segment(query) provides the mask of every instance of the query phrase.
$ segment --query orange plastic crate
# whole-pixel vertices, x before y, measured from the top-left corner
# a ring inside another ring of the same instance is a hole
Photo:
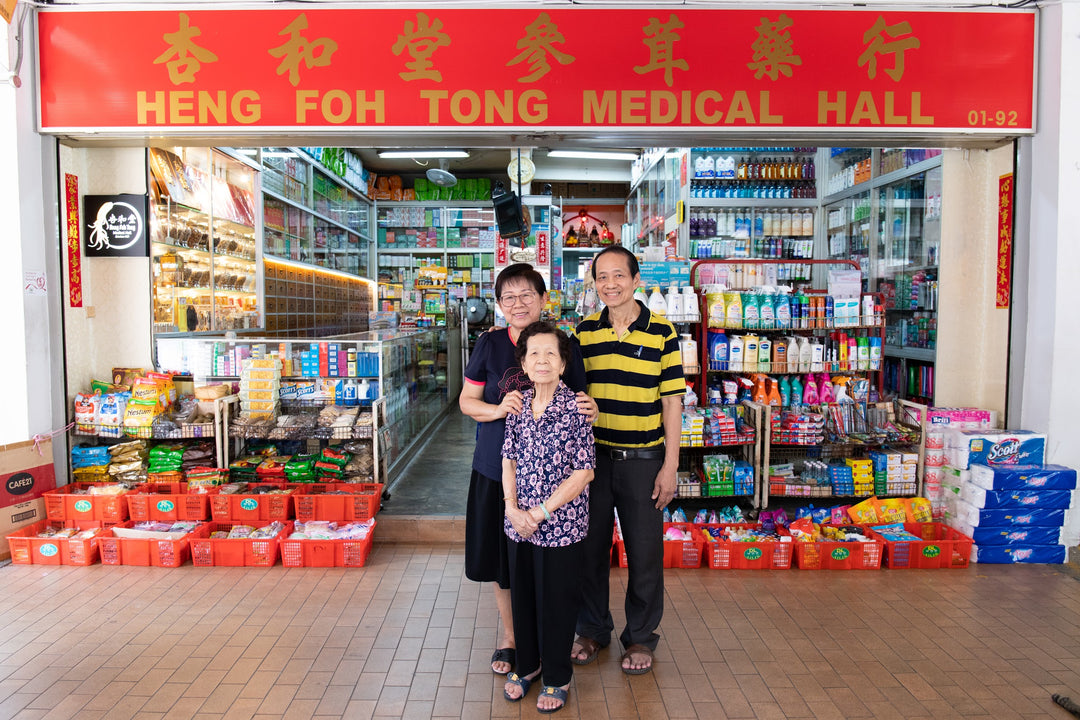
[[[205,523],[177,540],[163,539],[145,539],[116,537],[110,529],[97,538],[102,564],[165,567],[175,568],[184,564],[190,556],[190,540],[196,537],[204,537],[208,534]],[[128,522],[118,527],[133,527],[134,523]]]
[[[280,542],[282,565],[286,567],[364,567],[373,543],[374,525],[364,540],[327,540],[305,539],[285,539]]]
[[[883,559],[884,566],[890,568],[934,569],[956,569],[969,567],[974,540],[942,523],[905,523],[903,526],[906,531],[922,539],[922,541],[888,541],[868,527],[870,535],[884,542],[885,548]]]
[[[701,554],[704,543],[696,533],[690,541],[663,541],[664,551],[664,568],[700,568],[702,560]],[[618,567],[627,568],[628,564],[625,542],[616,535],[614,541],[614,552]],[[694,526],[690,523],[663,523],[664,531],[673,526],[686,530],[694,531]]]
[[[192,538],[191,543],[192,562],[196,566],[240,567],[268,567],[276,564],[278,556],[279,542],[293,532],[293,522],[285,520],[283,529],[275,538],[255,539],[244,538],[226,539],[204,537]],[[208,535],[218,531],[230,532],[236,523],[222,523],[212,522],[207,524]]]
[[[129,518],[134,522],[151,521],[169,522],[182,521],[206,521],[210,519],[210,497],[217,492],[216,487],[211,493],[188,493],[186,483],[177,484],[184,488],[177,490],[171,482],[167,484],[149,484],[141,485],[132,492],[125,495],[129,511]]]
[[[102,483],[74,482],[59,488],[47,491],[43,495],[47,519],[57,521],[95,521],[111,523],[120,523],[128,520],[128,507],[123,492],[117,495],[105,496],[78,495],[72,493],[73,489],[83,490],[102,485]]]
[[[708,567],[712,569],[748,569],[755,570],[790,569],[793,555],[793,542],[772,541],[764,542],[704,541],[703,553]],[[695,526],[699,531],[703,528],[710,527],[715,528],[730,527],[752,529],[762,527],[757,523],[739,523],[737,524],[703,524]],[[777,533],[784,536],[787,532],[780,528]]]
[[[286,521],[294,517],[293,495],[303,494],[303,488],[289,488],[286,494],[212,494],[210,502],[212,521],[263,525],[274,520]],[[283,488],[283,484],[271,483],[257,483],[260,485],[277,488]]]
[[[380,506],[381,484],[355,484],[336,483],[325,485],[325,490],[310,486],[303,489],[307,490],[294,498],[296,520],[303,522],[314,520],[342,522],[363,521],[374,517]],[[365,488],[377,487],[377,491]],[[330,493],[348,493],[346,494],[328,494]]]
[[[872,540],[868,542],[813,542],[799,541],[795,542],[795,560],[797,568],[815,570],[871,570],[880,568],[885,544],[879,540]]]
[[[61,538],[40,538],[35,536],[48,527],[77,527],[80,531],[101,528],[103,523],[92,521],[82,521],[67,525],[54,521],[44,520],[18,530],[7,536],[13,564],[71,565],[85,566],[98,561],[98,549],[97,538],[83,539]]]

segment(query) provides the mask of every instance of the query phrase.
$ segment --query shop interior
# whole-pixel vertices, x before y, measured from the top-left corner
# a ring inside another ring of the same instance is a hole
[[[386,495],[455,401],[471,345],[479,333],[502,322],[492,291],[498,271],[511,262],[530,261],[543,272],[551,294],[543,315],[568,330],[598,305],[588,291],[588,263],[605,246],[622,243],[642,258],[643,300],[663,309],[681,333],[685,372],[707,423],[689,422],[681,490],[703,500],[714,490],[755,510],[785,501],[787,490],[762,478],[788,477],[798,493],[834,459],[866,457],[873,443],[902,442],[915,449],[917,471],[880,490],[908,496],[922,492],[922,433],[891,433],[903,424],[897,400],[918,407],[951,402],[999,408],[1004,400],[1006,317],[975,317],[966,297],[991,292],[993,263],[979,232],[994,221],[988,178],[1012,161],[1007,146],[988,151],[915,147],[730,146],[609,148],[568,153],[546,148],[153,147],[125,150],[127,166],[143,160],[150,205],[150,323],[135,336],[149,340],[154,355],[109,366],[145,364],[176,376],[179,387],[222,384],[237,404],[214,417],[220,466],[277,437],[282,449],[304,452],[343,440],[368,443],[368,479],[388,485]],[[707,450],[753,468],[753,479],[738,490],[705,487]],[[825,407],[845,392],[856,406],[823,418],[815,428],[781,428],[781,412],[792,405]],[[271,394],[245,393],[244,360],[265,355],[281,362]],[[517,194],[529,224],[517,237],[502,239],[492,198]],[[89,359],[68,374],[72,396],[102,371]],[[78,167],[86,154],[114,150],[67,148],[61,160]],[[343,417],[318,415],[327,406],[350,409]],[[985,349],[973,378],[969,351]],[[296,430],[280,420],[293,412],[302,417]],[[742,344],[743,362],[735,365],[734,344]],[[713,355],[722,336],[728,355]],[[987,332],[975,336],[970,324],[980,322]]]

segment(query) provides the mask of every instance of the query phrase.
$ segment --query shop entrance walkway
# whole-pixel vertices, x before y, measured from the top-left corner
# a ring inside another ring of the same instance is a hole
[[[0,566],[0,718],[23,720],[235,719],[492,718],[535,717],[536,688],[522,704],[507,704],[487,662],[497,634],[491,594],[463,577],[463,546],[389,544],[377,540],[366,567],[354,569],[77,567]],[[810,719],[1070,718],[1050,701],[1052,692],[1080,697],[1080,583],[1049,566],[974,566],[969,569],[847,572],[674,570],[666,573],[667,605],[654,673],[631,678],[621,674],[615,649],[602,650],[598,662],[578,669],[562,718]],[[621,593],[627,571],[615,569],[612,584]]]

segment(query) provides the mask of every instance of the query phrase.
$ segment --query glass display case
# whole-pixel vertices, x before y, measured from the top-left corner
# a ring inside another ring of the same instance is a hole
[[[244,432],[243,438],[345,440],[378,438],[376,460],[378,482],[392,478],[394,469],[446,408],[448,403],[447,357],[461,348],[448,347],[448,334],[453,336],[457,330],[431,329],[414,331],[382,330],[315,339],[229,338],[216,337],[158,338],[155,345],[157,369],[191,377],[195,384],[239,381],[245,359],[253,356],[277,357],[282,361],[276,415],[282,416],[293,412],[295,407],[316,409],[334,405],[372,407],[375,414],[360,412],[353,426],[326,428],[316,425],[292,431],[289,426],[269,421],[263,433]],[[230,428],[230,436],[237,437],[236,428]],[[234,416],[230,422],[239,423],[241,419]]]
[[[351,187],[299,148],[262,148],[258,153],[263,169],[264,255],[296,261],[360,276],[368,276],[370,272],[371,202],[358,190]]]
[[[150,148],[151,244],[154,333],[237,330],[260,327],[262,315],[258,300],[256,191],[258,171],[249,164],[213,148]]]
[[[681,200],[684,175],[682,171],[686,158],[686,150],[677,148],[658,148],[646,154],[639,162],[642,169],[639,176],[633,181],[626,211],[627,221],[632,228],[633,238],[622,238],[622,244],[633,250],[635,240],[638,247],[659,246],[674,239],[669,236],[678,225],[677,208]]]

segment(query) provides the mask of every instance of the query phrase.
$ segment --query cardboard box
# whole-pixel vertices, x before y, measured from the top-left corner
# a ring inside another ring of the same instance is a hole
[[[40,442],[36,450],[32,441],[28,441],[0,446],[0,508],[27,502],[38,498],[47,491],[55,489],[56,481],[51,440],[47,439]]]
[[[45,507],[43,499],[39,498],[31,501],[8,506],[0,509],[0,561],[9,560],[11,555],[7,539],[8,534],[26,526],[46,519]]]

